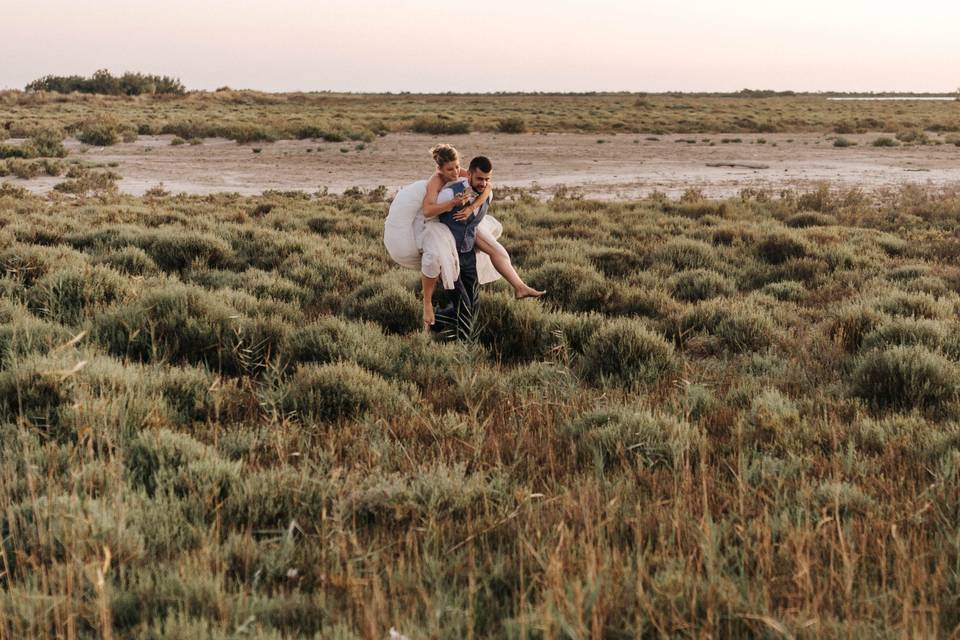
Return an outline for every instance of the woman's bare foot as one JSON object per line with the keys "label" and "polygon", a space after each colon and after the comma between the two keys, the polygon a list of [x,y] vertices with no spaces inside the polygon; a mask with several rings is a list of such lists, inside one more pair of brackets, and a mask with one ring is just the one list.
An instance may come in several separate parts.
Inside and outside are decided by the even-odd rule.
{"label": "woman's bare foot", "polygon": [[423,332],[429,332],[431,327],[435,322],[435,313],[432,304],[428,305],[425,304],[423,310]]}
{"label": "woman's bare foot", "polygon": [[519,288],[515,290],[515,298],[518,300],[530,297],[538,298],[542,296],[547,292],[544,290],[537,290],[525,284],[523,288]]}

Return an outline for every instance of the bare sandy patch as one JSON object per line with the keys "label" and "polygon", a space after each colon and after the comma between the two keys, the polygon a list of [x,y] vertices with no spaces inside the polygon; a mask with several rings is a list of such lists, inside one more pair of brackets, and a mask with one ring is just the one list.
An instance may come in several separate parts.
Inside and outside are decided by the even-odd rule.
{"label": "bare sandy patch", "polygon": [[[642,135],[526,134],[515,135],[478,133],[443,138],[458,148],[465,159],[485,153],[494,161],[497,184],[530,188],[547,195],[561,186],[581,190],[586,197],[606,199],[643,197],[656,190],[675,196],[690,188],[697,188],[713,198],[735,195],[745,188],[781,189],[810,188],[822,182],[870,190],[910,183],[939,186],[960,185],[960,147],[950,144],[918,146],[874,147],[870,144],[880,133],[843,136],[857,145],[841,149],[831,146],[834,136],[821,134],[731,134],[646,136]],[[70,156],[109,166],[121,176],[120,191],[138,196],[161,182],[169,192],[196,194],[235,192],[250,196],[270,189],[341,192],[352,187],[368,189],[384,184],[391,191],[414,180],[429,176],[433,169],[428,149],[440,140],[432,135],[392,134],[367,144],[288,140],[271,143],[240,144],[222,139],[208,139],[201,145],[170,145],[172,136],[143,136],[135,142],[100,148],[67,142]],[[39,178],[28,181],[6,179],[40,194],[49,190],[63,178]]]}

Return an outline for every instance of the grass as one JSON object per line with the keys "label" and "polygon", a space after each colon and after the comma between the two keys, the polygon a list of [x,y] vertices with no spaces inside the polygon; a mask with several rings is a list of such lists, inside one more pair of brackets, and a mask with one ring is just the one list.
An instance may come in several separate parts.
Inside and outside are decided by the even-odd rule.
{"label": "grass", "polygon": [[[831,188],[712,201],[696,196],[607,203],[562,196],[545,203],[518,192],[494,205],[515,263],[528,280],[551,290],[543,301],[516,301],[503,281],[482,290],[476,328],[466,342],[448,342],[419,333],[417,274],[396,269],[382,250],[383,192],[185,196],[156,189],[141,199],[102,189],[36,196],[5,185],[0,190],[0,562],[0,637],[296,637],[383,638],[392,626],[411,638],[708,637],[947,637],[960,623],[956,572],[960,463],[960,246],[955,239],[960,192],[906,187],[872,197]],[[656,109],[662,97],[648,96],[642,110]]]}

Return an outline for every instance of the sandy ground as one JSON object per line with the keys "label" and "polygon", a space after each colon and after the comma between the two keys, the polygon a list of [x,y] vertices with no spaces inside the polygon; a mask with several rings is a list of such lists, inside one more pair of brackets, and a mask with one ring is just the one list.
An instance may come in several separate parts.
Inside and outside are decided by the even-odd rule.
{"label": "sandy ground", "polygon": [[[873,147],[870,143],[882,134],[845,135],[858,145],[846,148],[833,148],[831,136],[820,134],[728,134],[659,136],[655,140],[643,135],[526,134],[514,135],[476,133],[445,138],[467,158],[482,153],[493,159],[495,184],[532,188],[547,196],[560,185],[578,189],[588,197],[607,199],[642,197],[657,189],[674,196],[693,186],[713,197],[736,195],[742,188],[810,188],[821,182],[872,190],[910,182],[938,186],[960,186],[960,148],[951,144],[886,148]],[[367,189],[383,184],[391,191],[414,180],[429,176],[433,168],[428,152],[437,137],[411,134],[393,134],[358,148],[358,144],[297,141],[241,145],[222,139],[207,140],[201,145],[171,146],[171,136],[143,136],[135,142],[105,148],[87,147],[70,140],[67,145],[70,155],[96,164],[117,164],[110,168],[121,175],[120,191],[137,195],[162,182],[167,191],[200,194],[219,192],[258,194],[267,189],[341,192],[355,186]],[[3,179],[43,194],[64,178],[42,178],[25,181],[8,178]],[[722,138],[741,138],[742,143],[721,143]],[[711,166],[707,164],[732,164],[738,166]]]}

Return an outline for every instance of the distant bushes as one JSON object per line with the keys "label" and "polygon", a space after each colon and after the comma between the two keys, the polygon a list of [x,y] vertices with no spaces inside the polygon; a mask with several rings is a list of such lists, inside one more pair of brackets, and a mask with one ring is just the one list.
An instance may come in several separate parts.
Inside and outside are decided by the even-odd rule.
{"label": "distant bushes", "polygon": [[61,93],[79,93],[113,95],[127,95],[131,96],[148,94],[173,95],[184,95],[187,91],[178,79],[173,77],[127,72],[120,76],[114,76],[106,69],[96,71],[90,78],[79,76],[62,76],[48,75],[33,81],[25,86],[25,91],[45,91]]}
{"label": "distant bushes", "polygon": [[415,120],[411,126],[411,130],[416,133],[430,134],[435,135],[457,135],[470,133],[471,127],[470,122],[451,120],[444,117],[429,118],[423,117]]}
{"label": "distant bushes", "polygon": [[95,120],[84,123],[76,132],[75,137],[82,143],[94,146],[111,146],[117,143],[121,140],[119,125],[108,120]]}
{"label": "distant bushes", "polygon": [[872,143],[872,146],[877,147],[895,147],[899,146],[899,142],[893,138],[886,136],[876,138]]}
{"label": "distant bushes", "polygon": [[497,131],[501,133],[516,134],[523,133],[527,131],[526,123],[524,119],[519,117],[511,117],[500,120],[497,125]]}
{"label": "distant bushes", "polygon": [[817,226],[829,226],[838,224],[835,216],[814,211],[806,211],[793,214],[787,217],[784,222],[788,227],[801,228]]}

